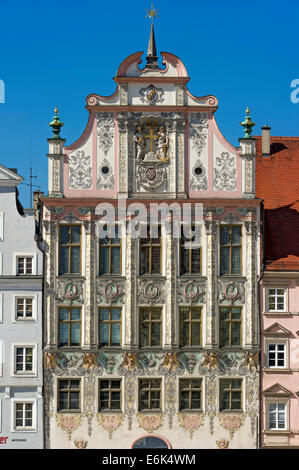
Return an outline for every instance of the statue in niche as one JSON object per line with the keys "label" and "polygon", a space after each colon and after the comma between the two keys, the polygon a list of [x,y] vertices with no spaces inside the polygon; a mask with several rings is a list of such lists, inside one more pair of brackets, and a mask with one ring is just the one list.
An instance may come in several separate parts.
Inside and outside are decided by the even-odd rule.
{"label": "statue in niche", "polygon": [[166,158],[169,141],[168,137],[163,126],[161,125],[157,134],[157,149],[158,147],[157,156],[160,161],[165,161],[169,160],[169,157],[167,157]]}
{"label": "statue in niche", "polygon": [[144,139],[142,134],[142,130],[141,126],[137,126],[136,129],[133,140],[134,140],[135,144],[135,148],[136,158],[138,160],[143,160],[144,158],[144,152],[145,144]]}

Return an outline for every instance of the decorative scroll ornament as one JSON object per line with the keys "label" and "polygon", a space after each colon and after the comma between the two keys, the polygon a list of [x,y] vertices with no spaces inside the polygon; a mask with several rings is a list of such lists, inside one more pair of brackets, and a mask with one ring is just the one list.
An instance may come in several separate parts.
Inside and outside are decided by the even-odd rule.
{"label": "decorative scroll ornament", "polygon": [[120,414],[106,415],[98,414],[97,417],[98,422],[100,426],[101,426],[108,432],[110,440],[112,438],[112,434],[121,426],[124,416],[124,414]]}
{"label": "decorative scroll ornament", "polygon": [[180,280],[178,286],[178,299],[179,303],[188,303],[205,302],[206,296],[206,285],[205,281],[198,282],[191,280],[185,282]]}
{"label": "decorative scroll ornament", "polygon": [[218,284],[219,290],[218,288],[219,296],[219,302],[223,302],[228,301],[233,302],[237,301],[243,303],[245,302],[245,285],[244,281],[224,281],[220,280],[219,279]]}
{"label": "decorative scroll ornament", "polygon": [[139,423],[139,426],[148,432],[151,433],[155,430],[156,430],[163,425],[163,421],[164,415],[162,414],[149,415],[145,414],[139,414],[141,413],[137,414],[137,418]]}
{"label": "decorative scroll ornament", "polygon": [[254,353],[246,351],[246,366],[247,364],[249,371],[256,370],[258,369],[259,356],[259,353],[257,352]]}
{"label": "decorative scroll ornament", "polygon": [[70,441],[71,439],[72,432],[76,431],[79,426],[81,422],[82,416],[82,414],[74,415],[68,416],[70,415],[57,414],[55,415],[57,422],[58,426],[60,426],[63,431],[67,431],[66,432]]}
{"label": "decorative scroll ornament", "polygon": [[45,353],[44,358],[44,368],[47,369],[47,368],[51,370],[52,372],[56,365],[55,356],[55,354],[51,353],[47,352],[49,353]]}
{"label": "decorative scroll ornament", "polygon": [[95,354],[93,353],[85,353],[84,356],[83,362],[83,366],[87,372],[88,371],[90,370],[92,371],[95,367]]}
{"label": "decorative scroll ornament", "polygon": [[83,303],[83,280],[76,281],[70,280],[63,281],[59,280],[57,280],[57,290],[56,299],[61,302],[64,301],[69,301],[71,302],[76,300],[78,302]]}
{"label": "decorative scroll ornament", "polygon": [[114,180],[113,169],[109,162],[105,157],[104,159],[100,165],[99,170],[99,172],[97,180],[97,189],[112,190],[113,190],[114,186]]}
{"label": "decorative scroll ornament", "polygon": [[113,281],[115,280],[107,281],[101,281],[99,279],[97,285],[98,301],[101,305],[103,303],[114,304],[121,303],[124,301],[125,291],[125,285],[123,281]]}
{"label": "decorative scroll ornament", "polygon": [[178,413],[178,417],[180,422],[180,426],[190,433],[190,439],[192,439],[193,435],[193,433],[197,430],[203,425],[204,421],[204,415],[203,413],[199,414],[184,414]]}
{"label": "decorative scroll ornament", "polygon": [[138,282],[138,304],[147,304],[152,305],[157,303],[161,304],[165,303],[164,281],[158,280],[153,280],[149,281],[140,279]]}
{"label": "decorative scroll ornament", "polygon": [[235,432],[238,431],[244,422],[245,418],[245,414],[235,415],[220,413],[218,413],[218,417],[221,425],[230,433],[230,438],[232,441]]}
{"label": "decorative scroll ornament", "polygon": [[204,362],[201,365],[207,367],[208,370],[216,369],[218,365],[217,354],[217,353],[210,352],[209,354],[207,351]]}
{"label": "decorative scroll ornament", "polygon": [[91,174],[92,170],[91,163],[91,156],[85,156],[85,151],[77,151],[75,155],[71,155],[68,157],[69,167],[69,185],[70,189],[87,189],[91,188],[92,182]]}
{"label": "decorative scroll ornament", "polygon": [[137,356],[136,358],[136,353],[130,353],[124,352],[124,356],[123,360],[122,367],[128,371],[132,371],[138,367]]}
{"label": "decorative scroll ornament", "polygon": [[98,138],[98,144],[100,149],[103,150],[105,157],[112,147],[113,143],[114,135],[114,123],[113,114],[109,113],[103,113],[104,119],[101,119],[102,115],[101,113],[98,113],[98,122],[97,126],[98,128],[97,132]]}
{"label": "decorative scroll ornament", "polygon": [[163,366],[168,370],[169,374],[170,373],[178,367],[180,367],[180,365],[177,360],[176,353],[174,352],[172,353],[166,353],[163,363],[160,365]]}
{"label": "decorative scroll ornament", "polygon": [[136,188],[138,192],[142,188],[148,191],[154,190],[163,186],[165,187],[161,189],[167,190],[167,170],[165,166],[160,162],[149,162],[141,161],[136,167]]}
{"label": "decorative scroll ornament", "polygon": [[192,171],[192,175],[193,175],[190,180],[190,190],[202,191],[207,190],[208,186],[205,167],[204,166],[202,162],[198,159],[197,159],[193,166]]}
{"label": "decorative scroll ornament", "polygon": [[222,440],[217,440],[216,443],[218,448],[220,449],[224,449],[228,447],[229,445],[229,441],[225,439],[220,439]]}
{"label": "decorative scroll ornament", "polygon": [[214,189],[221,191],[228,190],[236,190],[236,175],[235,160],[235,156],[228,153],[230,152],[222,152],[220,157],[216,157],[216,168],[214,168]]}
{"label": "decorative scroll ornament", "polygon": [[74,444],[77,449],[85,449],[87,447],[88,441],[82,440],[83,439],[74,441]]}
{"label": "decorative scroll ornament", "polygon": [[161,104],[164,100],[164,90],[161,88],[156,88],[154,85],[150,84],[149,86],[145,88],[140,88],[139,93],[141,97],[141,101],[144,103],[154,105],[160,102]]}

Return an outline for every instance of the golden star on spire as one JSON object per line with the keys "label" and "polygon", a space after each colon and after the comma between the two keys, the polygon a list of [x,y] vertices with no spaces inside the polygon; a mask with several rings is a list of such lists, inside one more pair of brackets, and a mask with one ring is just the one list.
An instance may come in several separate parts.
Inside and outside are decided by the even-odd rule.
{"label": "golden star on spire", "polygon": [[151,18],[151,22],[153,23],[154,17],[158,18],[159,17],[157,13],[158,13],[159,9],[154,9],[153,4],[152,2],[151,9],[146,9],[146,11],[148,14],[146,15],[146,19],[147,17]]}

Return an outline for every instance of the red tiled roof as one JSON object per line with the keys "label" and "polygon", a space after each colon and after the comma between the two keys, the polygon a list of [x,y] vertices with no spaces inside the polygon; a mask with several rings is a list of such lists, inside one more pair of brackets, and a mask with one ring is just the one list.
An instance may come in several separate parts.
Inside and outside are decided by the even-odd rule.
{"label": "red tiled roof", "polygon": [[255,136],[256,140],[256,197],[260,198],[264,200],[265,242],[265,248],[266,270],[281,270],[286,271],[299,270],[299,137],[271,137],[270,158],[262,158],[262,145],[261,136]]}

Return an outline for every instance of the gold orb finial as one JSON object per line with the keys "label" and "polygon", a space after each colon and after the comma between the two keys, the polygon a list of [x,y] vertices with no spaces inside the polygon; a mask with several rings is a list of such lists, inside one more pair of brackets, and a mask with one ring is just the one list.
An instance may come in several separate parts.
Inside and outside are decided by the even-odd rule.
{"label": "gold orb finial", "polygon": [[56,105],[55,107],[54,112],[57,116],[58,114],[58,109]]}
{"label": "gold orb finial", "polygon": [[249,115],[250,111],[249,107],[247,105],[246,114]]}

